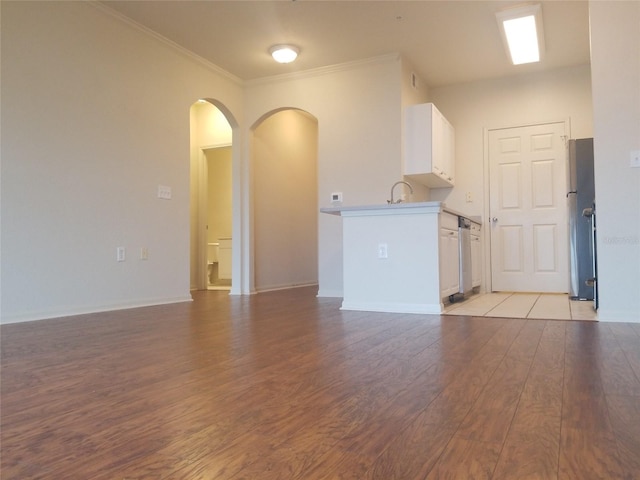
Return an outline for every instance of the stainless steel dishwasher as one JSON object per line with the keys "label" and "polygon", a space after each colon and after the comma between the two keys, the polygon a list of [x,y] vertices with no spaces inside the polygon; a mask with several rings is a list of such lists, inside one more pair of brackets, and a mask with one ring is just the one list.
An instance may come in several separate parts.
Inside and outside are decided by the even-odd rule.
{"label": "stainless steel dishwasher", "polygon": [[472,271],[471,248],[471,224],[470,220],[464,217],[458,217],[459,239],[459,292],[463,297],[472,291]]}

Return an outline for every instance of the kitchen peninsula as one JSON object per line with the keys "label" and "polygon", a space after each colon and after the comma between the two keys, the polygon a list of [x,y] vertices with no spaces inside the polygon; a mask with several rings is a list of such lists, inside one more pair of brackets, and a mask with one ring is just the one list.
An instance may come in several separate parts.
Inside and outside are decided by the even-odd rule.
{"label": "kitchen peninsula", "polygon": [[441,202],[417,202],[381,205],[322,208],[321,213],[337,215],[343,217],[343,277],[344,287],[342,310],[349,310],[406,313],[439,314],[445,307],[442,299],[459,290],[458,217],[463,215],[448,208]]}

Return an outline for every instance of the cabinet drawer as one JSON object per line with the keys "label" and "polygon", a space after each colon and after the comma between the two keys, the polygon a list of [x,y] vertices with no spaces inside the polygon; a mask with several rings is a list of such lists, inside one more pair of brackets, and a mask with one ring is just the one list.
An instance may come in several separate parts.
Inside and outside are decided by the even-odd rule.
{"label": "cabinet drawer", "polygon": [[458,231],[458,217],[454,215],[445,212],[440,214],[440,228],[445,229]]}

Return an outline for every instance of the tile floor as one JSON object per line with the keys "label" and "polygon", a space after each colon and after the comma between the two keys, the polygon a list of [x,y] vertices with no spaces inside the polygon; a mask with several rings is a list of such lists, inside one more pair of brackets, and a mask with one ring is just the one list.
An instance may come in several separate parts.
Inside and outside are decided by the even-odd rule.
{"label": "tile floor", "polygon": [[494,293],[473,295],[461,302],[451,304],[446,306],[444,314],[496,317],[543,319],[572,320],[597,320],[597,314],[593,307],[593,302],[587,301],[571,301],[566,294],[511,293],[496,292]]}

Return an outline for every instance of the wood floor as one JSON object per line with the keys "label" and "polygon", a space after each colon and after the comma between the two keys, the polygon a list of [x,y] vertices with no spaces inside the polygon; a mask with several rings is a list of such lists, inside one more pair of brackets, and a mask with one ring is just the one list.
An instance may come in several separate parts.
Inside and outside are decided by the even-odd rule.
{"label": "wood floor", "polygon": [[315,289],[305,288],[230,298],[225,291],[195,292],[195,302],[2,326],[1,441],[1,479],[155,480],[166,479],[299,479],[310,480],[333,479],[640,479],[640,325],[460,316],[406,315],[339,311],[340,300],[315,298]]}

